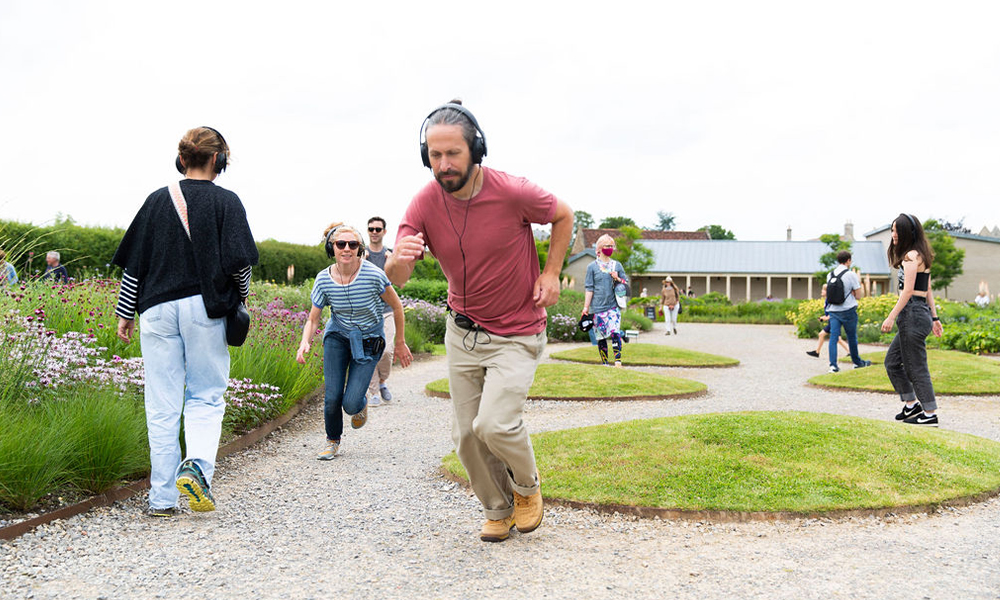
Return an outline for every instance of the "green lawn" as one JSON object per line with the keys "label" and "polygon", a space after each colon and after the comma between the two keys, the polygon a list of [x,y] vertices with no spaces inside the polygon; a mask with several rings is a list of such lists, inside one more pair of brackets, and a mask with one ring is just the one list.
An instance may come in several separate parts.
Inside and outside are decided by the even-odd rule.
{"label": "green lawn", "polygon": [[[691,367],[726,367],[739,365],[739,361],[732,358],[662,345],[654,344],[630,344],[623,345],[623,365],[628,366],[668,366]],[[588,346],[552,353],[552,358],[576,362],[593,363],[600,363],[597,347]]]}
{"label": "green lawn", "polygon": [[[928,350],[928,364],[936,394],[953,395],[991,395],[1000,394],[1000,361],[957,351]],[[857,370],[851,367],[849,361],[840,373],[818,375],[809,379],[809,383],[820,386],[886,392],[894,392],[884,367],[885,351],[862,354],[862,358],[873,361],[873,366]]]}
{"label": "green lawn", "polygon": [[[917,428],[894,423],[828,414],[797,412],[748,412],[694,415],[627,422],[536,434],[532,438],[545,497],[606,505],[626,505],[672,509],[822,513],[836,510],[884,508],[932,504],[1000,489],[1000,442],[945,430]],[[444,468],[461,478],[467,476],[453,453],[444,459]]]}
{"label": "green lawn", "polygon": [[[540,364],[529,392],[529,399],[624,399],[661,398],[694,395],[706,390],[706,385],[696,381],[621,368],[591,366],[567,364]],[[431,382],[426,386],[428,391],[437,396],[449,393],[447,378]]]}

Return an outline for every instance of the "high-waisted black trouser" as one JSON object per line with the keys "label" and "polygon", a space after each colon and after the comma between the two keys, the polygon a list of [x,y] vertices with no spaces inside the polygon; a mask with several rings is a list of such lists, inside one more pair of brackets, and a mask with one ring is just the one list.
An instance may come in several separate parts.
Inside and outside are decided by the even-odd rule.
{"label": "high-waisted black trouser", "polygon": [[935,395],[928,367],[925,339],[932,331],[932,320],[930,310],[924,298],[913,295],[897,317],[896,324],[898,331],[890,345],[885,360],[885,367],[891,382],[903,401],[908,402],[918,398],[924,410],[934,411],[937,407]]}

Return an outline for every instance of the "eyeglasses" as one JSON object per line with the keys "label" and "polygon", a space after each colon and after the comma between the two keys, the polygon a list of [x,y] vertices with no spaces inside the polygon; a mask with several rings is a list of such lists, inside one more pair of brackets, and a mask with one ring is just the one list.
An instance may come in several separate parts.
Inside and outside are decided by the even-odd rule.
{"label": "eyeglasses", "polygon": [[359,246],[359,242],[353,240],[349,241],[345,240],[338,240],[334,242],[338,249],[343,249],[348,246],[351,250],[356,250]]}
{"label": "eyeglasses", "polygon": [[383,231],[383,227],[368,227],[368,232],[371,233],[378,233]]}

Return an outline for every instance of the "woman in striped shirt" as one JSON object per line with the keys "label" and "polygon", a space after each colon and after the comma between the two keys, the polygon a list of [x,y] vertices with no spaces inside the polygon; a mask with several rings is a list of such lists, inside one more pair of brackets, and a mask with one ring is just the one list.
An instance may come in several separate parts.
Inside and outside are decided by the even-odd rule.
{"label": "woman in striped shirt", "polygon": [[336,261],[317,275],[311,297],[313,305],[306,322],[297,355],[298,363],[304,363],[325,306],[330,306],[331,314],[323,334],[325,396],[324,411],[326,434],[326,445],[318,456],[318,460],[331,460],[339,450],[343,428],[343,411],[352,416],[351,423],[356,430],[367,422],[367,403],[365,393],[385,346],[382,313],[383,302],[392,307],[396,331],[394,353],[404,368],[412,362],[412,356],[405,342],[405,321],[401,303],[383,270],[364,259],[365,249],[362,235],[354,227],[343,226],[329,227],[325,233],[327,255]]}

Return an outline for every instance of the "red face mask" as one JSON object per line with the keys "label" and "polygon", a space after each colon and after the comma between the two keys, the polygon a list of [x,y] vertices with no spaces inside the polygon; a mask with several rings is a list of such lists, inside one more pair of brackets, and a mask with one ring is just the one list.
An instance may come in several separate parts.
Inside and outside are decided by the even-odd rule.
{"label": "red face mask", "polygon": [[614,248],[602,248],[601,251],[604,255],[610,257],[614,252]]}

